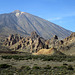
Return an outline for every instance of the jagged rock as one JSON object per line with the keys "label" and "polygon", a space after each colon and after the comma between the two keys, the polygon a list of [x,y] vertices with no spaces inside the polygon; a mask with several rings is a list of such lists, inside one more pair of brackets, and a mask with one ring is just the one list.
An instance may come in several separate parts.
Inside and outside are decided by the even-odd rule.
{"label": "jagged rock", "polygon": [[45,40],[43,38],[39,37],[38,36],[36,32],[32,32],[31,35],[31,37],[22,38],[19,42],[20,45],[21,43],[21,49],[25,49],[28,50],[29,49],[31,53],[33,52],[37,52],[38,50],[43,48],[47,48],[47,46],[45,44]]}
{"label": "jagged rock", "polygon": [[18,42],[18,41],[22,39],[22,37],[20,35],[16,34],[15,35],[11,34],[10,36],[9,34],[9,37],[5,39],[4,45],[8,46],[13,45]]}
{"label": "jagged rock", "polygon": [[21,38],[19,35],[15,34],[16,35],[10,35],[7,39],[9,40],[6,40],[4,44],[8,46],[11,46],[17,43],[18,42],[19,42],[16,46],[15,48],[14,46],[14,50],[18,49],[22,48],[20,49],[24,49],[28,50],[29,49],[31,53],[35,52],[35,53],[39,51],[39,50],[44,48],[48,49],[50,44],[51,44],[55,41],[53,39],[57,40],[58,39],[56,35],[52,38],[52,42],[51,40],[49,44],[45,44],[45,42],[46,40],[39,36],[36,32],[32,32],[30,37]]}
{"label": "jagged rock", "polygon": [[57,45],[58,43],[58,38],[55,34],[54,37],[46,41],[45,44],[50,48],[56,47],[54,46]]}
{"label": "jagged rock", "polygon": [[8,39],[8,38],[6,38],[5,40],[7,43]]}
{"label": "jagged rock", "polygon": [[55,34],[53,38],[55,39],[58,39],[58,36],[56,35]]}
{"label": "jagged rock", "polygon": [[36,38],[38,39],[34,40],[34,42],[31,46],[31,51],[32,53],[34,49],[34,52],[36,52],[40,49],[44,48],[45,46],[44,42],[43,44],[42,41],[39,39],[41,38]]}
{"label": "jagged rock", "polygon": [[[75,40],[75,32],[73,33],[69,36],[62,40],[58,40],[58,37],[55,35],[53,38],[46,41],[45,44],[48,45],[49,48],[53,48],[51,47],[57,48],[58,52],[59,51],[71,50],[69,49],[73,46],[74,48]],[[73,44],[73,45],[72,46],[72,44]]]}
{"label": "jagged rock", "polygon": [[73,32],[70,36],[64,39],[64,41],[73,41],[75,38],[75,32]]}
{"label": "jagged rock", "polygon": [[75,37],[75,33],[74,31],[71,35],[71,37]]}
{"label": "jagged rock", "polygon": [[34,30],[31,34],[31,39],[35,39],[39,37],[39,36]]}
{"label": "jagged rock", "polygon": [[17,49],[20,49],[21,48],[21,44],[20,43],[17,47]]}
{"label": "jagged rock", "polygon": [[58,52],[59,51],[69,50],[72,46],[72,44],[75,45],[75,33],[73,33],[68,37],[63,40],[59,40],[57,36],[58,35],[54,35],[54,37],[48,40],[46,40],[39,36],[36,32],[32,32],[30,37],[24,37],[24,38],[16,34],[15,35],[11,35],[7,38],[5,40],[4,45],[6,46],[10,46],[14,45],[12,49],[16,50],[17,49],[21,50],[19,49],[21,49],[25,51],[27,51],[31,53],[36,53],[41,49],[45,49],[56,48]]}
{"label": "jagged rock", "polygon": [[63,44],[64,42],[65,41],[61,40],[60,39],[59,44]]}

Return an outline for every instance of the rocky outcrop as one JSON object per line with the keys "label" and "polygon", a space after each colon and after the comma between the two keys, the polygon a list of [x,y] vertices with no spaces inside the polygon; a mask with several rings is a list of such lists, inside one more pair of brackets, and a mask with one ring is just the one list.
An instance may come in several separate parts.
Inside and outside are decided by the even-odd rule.
{"label": "rocky outcrop", "polygon": [[10,36],[9,34],[9,37],[5,39],[4,45],[7,46],[11,46],[15,44],[21,40],[22,38],[20,35],[16,34],[15,35],[11,34]]}
{"label": "rocky outcrop", "polygon": [[32,32],[31,33],[31,39],[35,39],[41,37],[34,31]]}
{"label": "rocky outcrop", "polygon": [[57,36],[55,34],[54,37],[46,41],[45,43],[48,47],[49,48],[53,48],[54,47],[58,44],[58,40],[59,41]]}
{"label": "rocky outcrop", "polygon": [[68,37],[67,37],[63,40],[59,40],[57,36],[56,35],[52,38],[46,41],[45,44],[48,45],[49,48],[53,48],[51,47],[57,48],[57,50],[61,51],[68,50],[73,46],[75,45],[75,32],[73,33]]}
{"label": "rocky outcrop", "polygon": [[[37,52],[39,50],[43,48],[47,48],[47,45],[45,45],[45,40],[37,34],[36,32],[32,32],[30,37],[22,37],[16,34],[16,35],[9,35],[9,37],[5,39],[5,42],[4,43],[5,46],[9,46],[10,47],[10,46],[13,46],[13,48],[14,50],[22,49],[30,52],[33,53],[33,52]],[[16,43],[17,43],[17,44]],[[16,45],[15,44],[16,44]],[[14,45],[14,46],[13,45]]]}
{"label": "rocky outcrop", "polygon": [[[31,34],[31,37],[27,37],[22,39],[22,40],[19,41],[20,44],[21,44],[21,49],[25,49],[31,52],[32,54],[33,52],[37,52],[39,50],[43,48],[47,48],[47,45],[45,45],[45,42],[44,42],[45,40],[42,38],[41,37],[38,37],[37,33],[36,35],[33,35],[35,33]],[[33,36],[32,35],[33,35]]]}
{"label": "rocky outcrop", "polygon": [[40,52],[38,51],[43,49],[48,50],[49,48],[49,52],[51,48],[54,52],[55,49],[57,49],[57,51],[60,51],[58,52],[62,51],[61,52],[67,50],[71,50],[69,49],[73,46],[75,46],[75,33],[73,33],[68,37],[63,40],[59,40],[57,35],[54,35],[54,37],[48,40],[46,40],[39,36],[36,32],[32,32],[30,37],[21,37],[20,35],[16,34],[15,35],[11,35],[7,38],[5,40],[4,45],[9,47],[15,50],[22,50],[23,52],[23,50],[27,52],[34,53]]}
{"label": "rocky outcrop", "polygon": [[75,41],[75,32],[73,32],[70,36],[65,38],[64,41],[69,42]]}

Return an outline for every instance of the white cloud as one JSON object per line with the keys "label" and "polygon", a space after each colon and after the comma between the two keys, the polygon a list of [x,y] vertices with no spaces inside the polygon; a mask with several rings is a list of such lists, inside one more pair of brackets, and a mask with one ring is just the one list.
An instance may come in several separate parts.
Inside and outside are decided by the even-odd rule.
{"label": "white cloud", "polygon": [[56,17],[47,19],[49,21],[53,21],[63,19],[60,17]]}

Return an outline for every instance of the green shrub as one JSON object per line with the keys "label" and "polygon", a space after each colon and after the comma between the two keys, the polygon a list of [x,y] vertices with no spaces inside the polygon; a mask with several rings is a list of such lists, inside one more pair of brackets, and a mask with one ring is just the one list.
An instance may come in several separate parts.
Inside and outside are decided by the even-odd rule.
{"label": "green shrub", "polygon": [[24,60],[24,57],[26,56],[19,56],[15,55],[11,56],[13,55],[9,56],[10,55],[6,56],[2,56],[3,59],[12,59],[12,58],[16,60]]}
{"label": "green shrub", "polygon": [[66,68],[69,70],[73,70],[75,69],[71,66],[73,65],[70,65]]}
{"label": "green shrub", "polygon": [[67,63],[63,63],[63,65],[67,66],[68,64]]}
{"label": "green shrub", "polygon": [[28,59],[32,60],[33,59],[46,61],[59,61],[60,62],[65,61],[69,61],[70,62],[75,61],[75,56],[71,56],[61,55],[57,56],[55,55],[50,56],[46,55],[29,55],[25,54],[24,56],[14,55],[8,56],[10,55],[4,56],[0,56],[4,59],[12,59],[12,58],[16,60],[28,60]]}
{"label": "green shrub", "polygon": [[28,66],[22,66],[21,69],[31,70],[29,69],[32,69]]}
{"label": "green shrub", "polygon": [[33,66],[32,69],[41,69],[41,67],[37,66]]}
{"label": "green shrub", "polygon": [[50,65],[46,65],[48,66],[44,67],[44,69],[51,69],[51,66]]}
{"label": "green shrub", "polygon": [[52,68],[56,69],[67,69],[67,67],[65,66],[56,66]]}
{"label": "green shrub", "polygon": [[0,68],[7,68],[11,67],[11,65],[5,64],[0,64]]}

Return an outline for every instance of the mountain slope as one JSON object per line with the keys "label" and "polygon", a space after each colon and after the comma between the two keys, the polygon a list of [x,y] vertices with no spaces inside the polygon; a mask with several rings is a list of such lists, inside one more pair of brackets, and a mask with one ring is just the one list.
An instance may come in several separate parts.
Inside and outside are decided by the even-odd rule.
{"label": "mountain slope", "polygon": [[0,35],[7,35],[15,33],[17,33],[24,36],[25,35],[31,35],[29,34],[33,31],[36,31],[39,35],[46,39],[48,39],[54,36],[55,35],[56,35],[60,38],[64,38],[70,35],[71,33],[71,31],[65,29],[59,26],[48,21],[38,17],[25,12],[22,12],[18,10],[15,10],[15,11],[8,14],[0,14],[0,33],[1,31]]}

